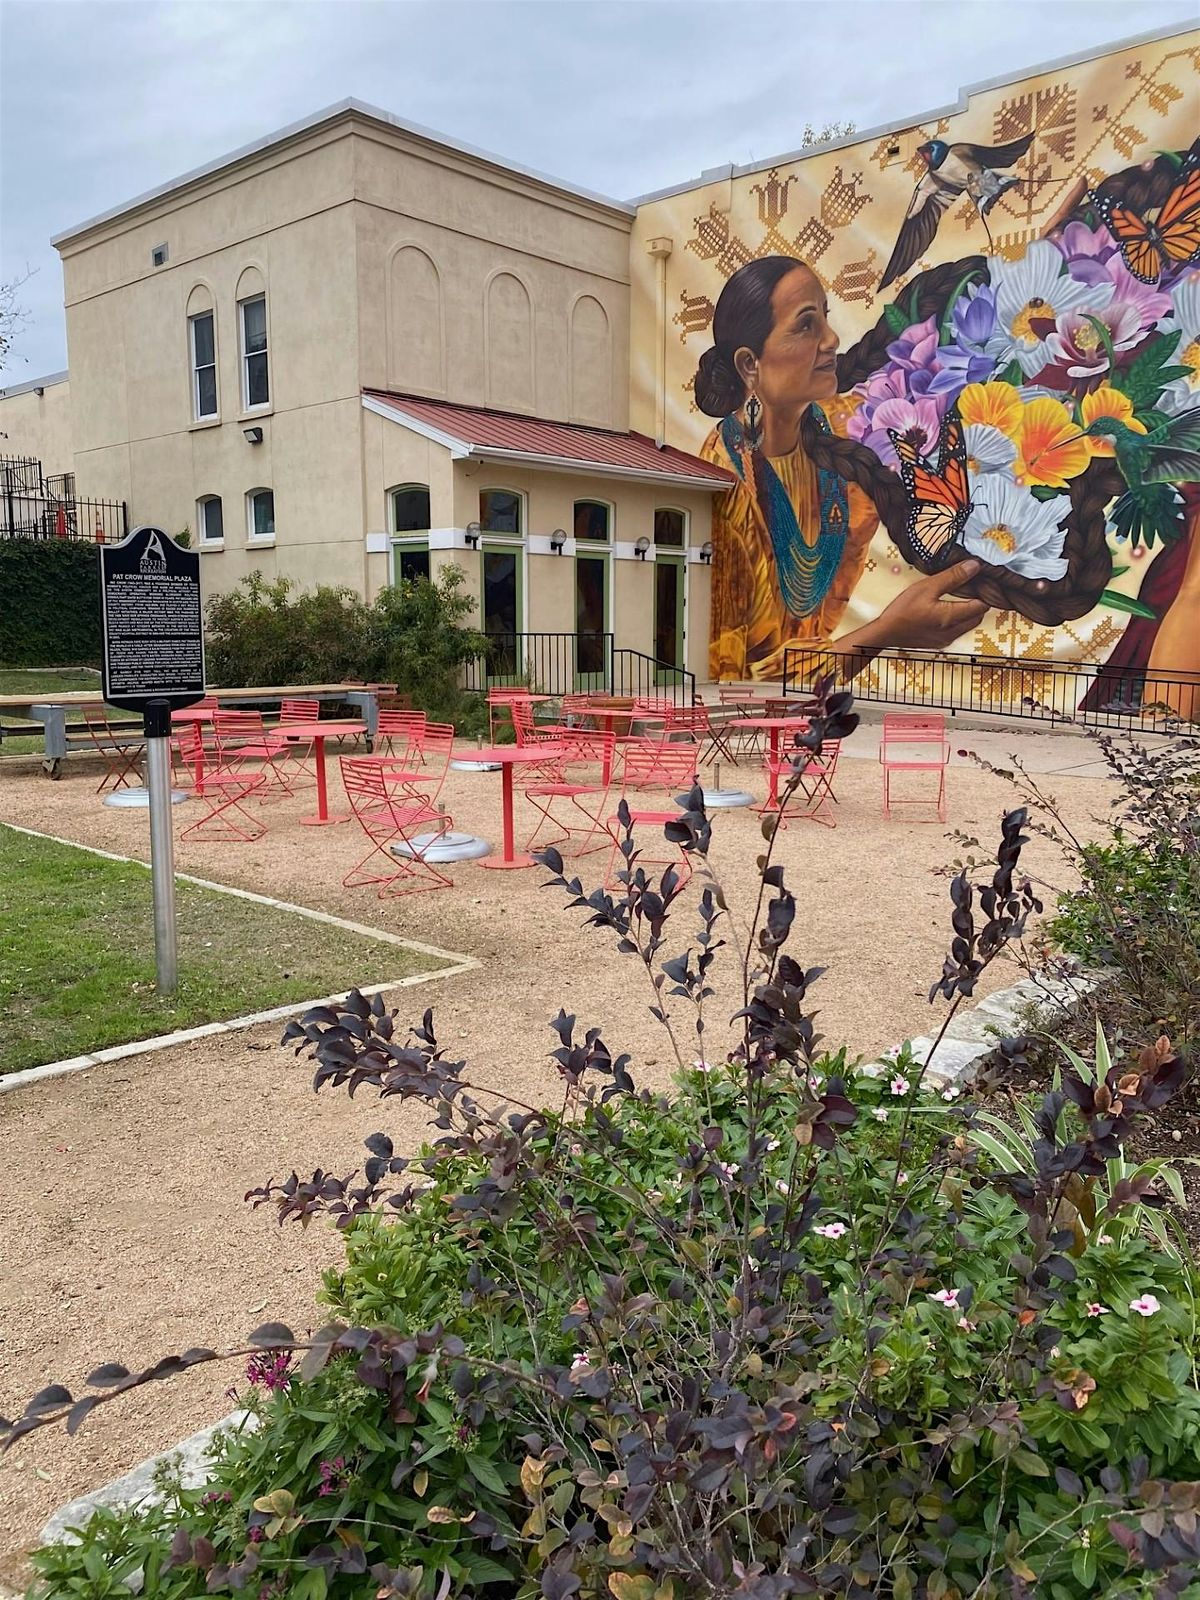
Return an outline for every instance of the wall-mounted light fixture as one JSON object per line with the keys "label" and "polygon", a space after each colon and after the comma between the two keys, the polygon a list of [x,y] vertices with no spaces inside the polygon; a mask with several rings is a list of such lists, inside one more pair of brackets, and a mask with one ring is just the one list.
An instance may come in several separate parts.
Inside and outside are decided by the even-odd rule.
{"label": "wall-mounted light fixture", "polygon": [[482,531],[481,524],[477,521],[473,521],[465,528],[465,538],[468,546],[474,549],[478,546]]}
{"label": "wall-mounted light fixture", "polygon": [[705,564],[711,564],[713,553],[713,545],[711,539],[704,542],[700,549],[699,553],[701,562]]}
{"label": "wall-mounted light fixture", "polygon": [[560,528],[555,530],[550,536],[549,540],[551,552],[557,555],[561,555],[563,553],[567,536],[564,530]]}
{"label": "wall-mounted light fixture", "polygon": [[636,542],[634,546],[634,552],[638,559],[644,561],[650,548],[650,541],[646,536],[642,536]]}
{"label": "wall-mounted light fixture", "polygon": [[243,433],[246,440],[253,445],[262,444],[264,436],[262,427],[258,426],[251,426],[243,429]]}

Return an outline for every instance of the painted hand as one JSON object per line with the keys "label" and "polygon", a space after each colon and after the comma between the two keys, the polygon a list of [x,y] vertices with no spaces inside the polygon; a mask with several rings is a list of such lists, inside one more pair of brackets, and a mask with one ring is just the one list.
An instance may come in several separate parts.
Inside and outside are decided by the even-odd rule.
{"label": "painted hand", "polygon": [[980,624],[988,608],[983,601],[957,597],[953,593],[981,569],[978,561],[967,559],[942,572],[924,577],[911,584],[887,606],[875,622],[859,632],[871,634],[870,643],[879,648],[941,650]]}

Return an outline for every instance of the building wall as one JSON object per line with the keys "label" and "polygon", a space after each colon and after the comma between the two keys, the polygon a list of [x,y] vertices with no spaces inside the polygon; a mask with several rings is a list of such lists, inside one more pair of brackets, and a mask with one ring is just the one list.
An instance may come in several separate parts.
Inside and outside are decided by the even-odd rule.
{"label": "building wall", "polygon": [[[922,269],[989,251],[988,239],[974,207],[965,196],[944,211],[934,242],[882,293],[879,284],[924,167],[916,148],[928,139],[992,147],[1034,132],[1032,148],[1011,170],[1022,181],[1002,195],[988,218],[995,251],[1013,262],[1063,220],[1091,186],[1168,150],[1185,152],[1200,132],[1196,88],[1200,32],[1139,44],[972,94],[958,109],[901,129],[736,172],[731,167],[701,183],[640,203],[631,239],[631,425],[687,449],[699,449],[715,422],[695,406],[692,386],[700,356],[711,346],[714,305],[734,272],[763,256],[788,255],[808,263],[828,298],[829,317],[845,351],[876,325],[887,305],[898,307],[898,326],[879,340],[880,368],[885,344],[908,322],[905,288]],[[1118,571],[1108,586],[1119,598],[1058,626],[1024,614],[1018,606],[996,607],[954,648],[991,654],[1105,660],[1121,639],[1130,617],[1122,605],[1137,597],[1154,552],[1112,544]],[[844,632],[875,619],[918,574],[882,527],[871,542],[864,573],[836,632]]]}
{"label": "building wall", "polygon": [[363,386],[436,395],[452,400],[620,429],[627,427],[629,214],[463,158],[449,149],[414,143],[395,130],[362,127],[354,139],[361,379]]}
{"label": "building wall", "polygon": [[45,476],[54,476],[73,471],[71,403],[71,385],[64,377],[46,380],[39,395],[37,384],[15,384],[16,393],[0,391],[0,456],[30,457],[40,460]]}

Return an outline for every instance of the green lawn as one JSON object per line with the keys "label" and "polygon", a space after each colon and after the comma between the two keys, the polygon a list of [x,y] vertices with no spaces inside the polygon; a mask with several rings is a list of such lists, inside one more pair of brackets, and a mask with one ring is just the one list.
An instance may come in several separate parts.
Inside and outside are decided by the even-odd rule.
{"label": "green lawn", "polygon": [[[67,668],[43,670],[0,667],[0,695],[25,695],[50,698],[57,694],[82,690],[101,691],[100,673]],[[0,724],[7,728],[18,726],[30,728],[29,735],[5,736],[0,742],[0,755],[38,755],[43,750],[43,734],[41,724],[18,718],[0,711]]]}
{"label": "green lawn", "polygon": [[106,860],[74,847],[28,837],[0,824],[0,1074],[187,1027],[430,970],[443,964],[435,958],[185,882],[177,883],[180,984],[175,996],[162,999],[155,990],[150,874],[144,867]]}

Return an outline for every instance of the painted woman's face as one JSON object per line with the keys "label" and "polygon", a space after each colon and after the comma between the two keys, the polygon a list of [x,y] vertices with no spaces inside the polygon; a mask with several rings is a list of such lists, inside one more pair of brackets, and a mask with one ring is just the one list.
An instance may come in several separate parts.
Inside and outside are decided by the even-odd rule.
{"label": "painted woman's face", "polygon": [[820,283],[808,267],[800,264],[778,281],[772,295],[773,327],[757,358],[747,349],[738,350],[735,359],[740,374],[750,383],[766,408],[786,411],[830,398],[837,392],[836,362],[839,340],[828,320],[828,302]]}

